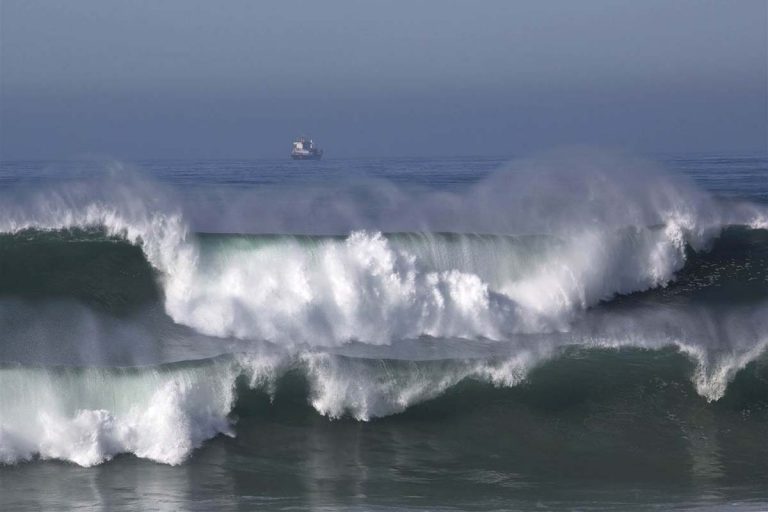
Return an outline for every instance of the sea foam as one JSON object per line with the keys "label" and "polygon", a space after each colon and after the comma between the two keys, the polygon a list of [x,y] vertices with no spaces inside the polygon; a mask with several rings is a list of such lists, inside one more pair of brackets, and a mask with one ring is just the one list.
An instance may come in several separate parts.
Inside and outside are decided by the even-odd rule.
{"label": "sea foam", "polygon": [[[621,169],[598,165],[574,174],[553,172],[537,164],[532,178],[518,179],[514,172],[498,174],[451,204],[451,220],[466,214],[467,230],[457,220],[457,233],[387,233],[380,229],[353,225],[340,237],[254,239],[233,235],[220,242],[191,234],[184,212],[142,182],[66,185],[2,204],[0,232],[97,228],[139,246],[158,273],[164,307],[170,318],[209,336],[271,342],[278,355],[225,357],[202,363],[131,369],[2,367],[0,371],[0,460],[9,463],[36,457],[64,459],[87,467],[126,452],[168,464],[178,464],[208,438],[233,434],[231,414],[238,378],[270,393],[276,379],[290,368],[298,369],[310,384],[309,403],[320,413],[335,419],[346,414],[362,421],[403,411],[412,405],[435,397],[467,378],[509,387],[521,383],[531,369],[566,345],[658,348],[675,345],[697,363],[692,380],[699,394],[710,400],[720,399],[733,375],[765,350],[766,342],[760,327],[739,337],[739,342],[727,347],[670,332],[664,313],[644,319],[614,319],[601,330],[584,328],[591,307],[615,296],[667,285],[685,264],[688,250],[705,250],[725,227],[734,224],[762,228],[766,212],[755,206],[723,205],[692,186],[656,175],[629,178]],[[504,357],[377,365],[335,355],[327,350],[353,342],[378,347],[422,337],[510,344]],[[422,220],[434,219],[436,198],[426,197]],[[520,336],[534,336],[538,343],[519,343]]]}

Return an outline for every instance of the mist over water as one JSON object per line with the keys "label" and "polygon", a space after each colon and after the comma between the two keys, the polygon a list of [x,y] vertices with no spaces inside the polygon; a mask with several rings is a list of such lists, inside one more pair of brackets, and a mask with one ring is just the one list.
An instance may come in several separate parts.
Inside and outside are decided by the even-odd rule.
{"label": "mist over water", "polygon": [[[337,487],[363,459],[372,476],[357,483],[383,497],[382,450],[403,462],[398,494],[426,492],[427,468],[489,491],[482,509],[515,496],[526,502],[526,486],[572,486],[588,453],[596,456],[586,473],[615,475],[648,485],[664,467],[682,501],[693,500],[683,480],[721,490],[743,479],[745,499],[767,499],[749,484],[766,472],[765,349],[768,341],[768,211],[764,159],[711,160],[660,163],[594,149],[572,148],[505,163],[478,160],[398,162],[349,160],[285,167],[267,162],[244,165],[198,162],[138,165],[116,162],[61,163],[29,172],[24,163],[3,163],[0,223],[0,455],[9,504],[20,501],[16,475],[62,460],[79,466],[111,468],[131,474],[142,459],[191,469],[212,464],[234,478],[241,471],[255,471],[252,494],[282,499],[308,492],[304,483],[268,491],[266,461],[298,461],[324,453],[323,448],[277,448],[305,435],[333,446],[354,431],[359,460],[335,470],[315,460]],[[451,459],[456,443],[486,431],[495,440],[476,444],[485,468],[462,467],[461,450]],[[746,193],[719,187],[714,174],[747,163]],[[343,489],[320,502],[354,504]],[[646,427],[624,428],[629,417],[648,418]],[[553,459],[543,447],[560,445],[565,455]],[[420,506],[406,498],[400,503],[381,501],[382,506]],[[417,445],[427,437],[436,444],[432,450]],[[637,473],[617,463],[620,454]],[[646,447],[644,458],[629,446]]]}
{"label": "mist over water", "polygon": [[[766,1],[522,2],[412,1],[399,8],[394,2],[156,2],[0,0],[0,511],[66,510],[133,511],[669,510],[768,511],[768,50]],[[290,141],[303,134],[325,152],[320,161],[292,161]]]}

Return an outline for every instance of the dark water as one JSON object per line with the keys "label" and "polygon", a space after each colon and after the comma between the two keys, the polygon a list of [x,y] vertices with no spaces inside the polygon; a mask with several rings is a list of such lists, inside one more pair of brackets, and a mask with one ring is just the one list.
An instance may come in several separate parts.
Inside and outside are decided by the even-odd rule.
{"label": "dark water", "polygon": [[0,507],[4,510],[306,510],[549,510],[763,510],[768,508],[768,206],[768,158],[754,155],[679,155],[640,161],[622,156],[579,152],[526,160],[475,158],[293,161],[5,162],[1,165],[0,252]]}

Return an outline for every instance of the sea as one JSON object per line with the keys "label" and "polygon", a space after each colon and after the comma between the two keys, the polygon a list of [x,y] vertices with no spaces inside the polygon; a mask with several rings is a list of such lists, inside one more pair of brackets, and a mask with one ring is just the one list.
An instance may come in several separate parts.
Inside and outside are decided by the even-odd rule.
{"label": "sea", "polygon": [[126,160],[89,156],[60,161],[1,161],[0,166],[0,511],[483,510],[768,510],[768,157],[765,153],[637,155],[615,150],[575,147],[519,156],[422,158],[194,160]]}

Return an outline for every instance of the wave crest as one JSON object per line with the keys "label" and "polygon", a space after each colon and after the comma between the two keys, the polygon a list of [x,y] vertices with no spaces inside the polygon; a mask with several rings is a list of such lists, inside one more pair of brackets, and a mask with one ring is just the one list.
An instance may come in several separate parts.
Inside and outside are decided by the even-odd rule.
{"label": "wave crest", "polygon": [[[166,464],[181,464],[201,443],[218,435],[235,436],[237,412],[248,413],[236,404],[250,392],[264,393],[274,400],[283,387],[292,385],[287,376],[296,372],[308,387],[302,396],[315,412],[332,419],[348,417],[363,421],[406,412],[416,405],[449,395],[469,380],[512,391],[521,388],[531,402],[551,400],[552,392],[572,393],[601,399],[614,386],[649,385],[661,357],[674,371],[662,372],[663,378],[685,380],[708,401],[725,396],[727,383],[765,348],[765,343],[758,349],[719,358],[700,352],[692,352],[689,346],[678,344],[678,352],[662,351],[654,355],[645,347],[595,342],[591,348],[539,346],[489,358],[413,360],[350,357],[315,351],[237,354],[199,361],[144,368],[111,369],[79,368],[0,367],[0,463],[11,464],[36,458],[65,460],[84,466],[97,465],[125,452]],[[460,396],[450,408],[458,415],[467,404]],[[282,403],[278,398],[268,408],[295,407],[293,399]],[[678,354],[689,355],[696,364],[693,374]],[[638,379],[622,382],[623,373],[645,372]],[[623,349],[606,352],[605,346]],[[698,409],[706,403],[693,401]],[[762,376],[754,382],[766,382]],[[612,380],[607,387],[604,377]]]}
{"label": "wave crest", "polygon": [[[377,344],[421,336],[506,339],[515,334],[565,331],[589,308],[613,297],[667,285],[686,262],[686,248],[706,249],[725,227],[734,224],[761,226],[766,212],[753,205],[721,203],[689,184],[648,169],[637,170],[637,163],[602,158],[589,165],[564,162],[527,163],[527,173],[515,168],[495,174],[463,196],[447,202],[453,208],[448,219],[464,213],[477,222],[483,221],[473,208],[507,221],[505,229],[492,235],[418,233],[387,236],[374,229],[353,231],[344,237],[198,237],[191,235],[180,207],[150,183],[133,178],[94,184],[80,183],[32,194],[3,205],[0,215],[0,232],[99,228],[139,246],[159,275],[165,309],[172,320],[213,336],[264,339],[285,344],[339,345],[354,340]],[[426,211],[433,212],[438,195],[418,198]]]}

